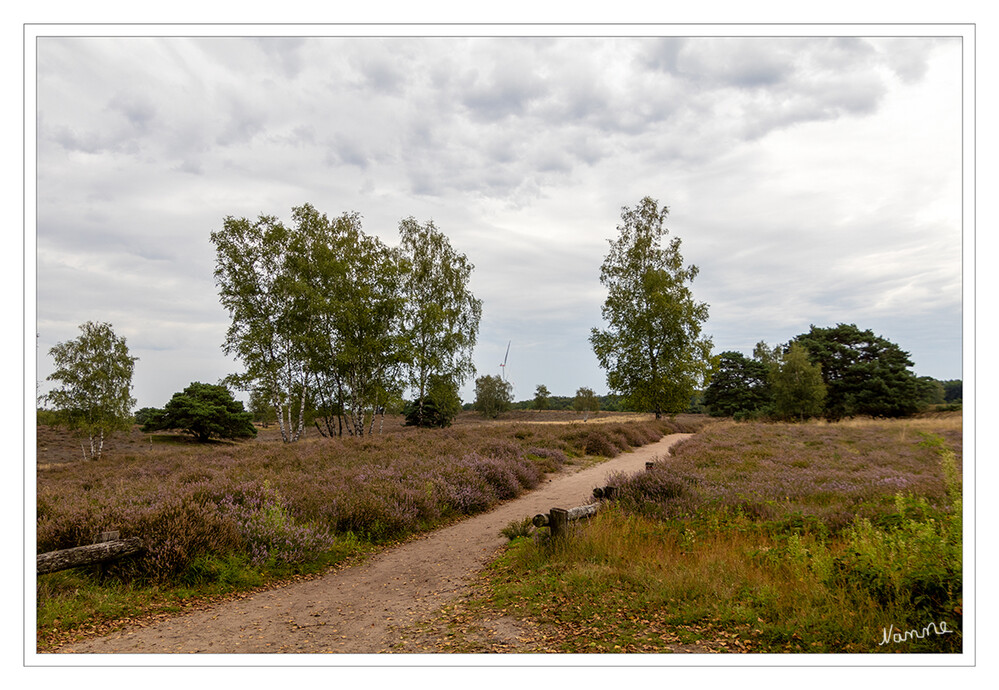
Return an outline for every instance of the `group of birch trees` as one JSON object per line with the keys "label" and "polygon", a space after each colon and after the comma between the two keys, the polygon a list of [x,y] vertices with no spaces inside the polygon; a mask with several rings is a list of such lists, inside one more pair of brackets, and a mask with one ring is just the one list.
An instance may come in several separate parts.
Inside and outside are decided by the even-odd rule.
{"label": "group of birch trees", "polygon": [[442,390],[453,393],[474,373],[472,355],[481,315],[481,304],[467,288],[473,266],[430,221],[422,225],[411,217],[399,223],[400,246],[391,247],[362,231],[360,215],[348,212],[331,219],[308,203],[294,209],[288,226],[275,217],[260,215],[255,221],[226,216],[222,229],[210,235],[216,250],[215,276],[222,305],[229,311],[231,319],[223,350],[241,361],[246,371],[228,378],[229,383],[273,405],[284,442],[297,441],[309,415],[323,435],[362,435],[373,433],[376,417],[383,421],[386,408],[399,406],[408,390],[418,407]]}

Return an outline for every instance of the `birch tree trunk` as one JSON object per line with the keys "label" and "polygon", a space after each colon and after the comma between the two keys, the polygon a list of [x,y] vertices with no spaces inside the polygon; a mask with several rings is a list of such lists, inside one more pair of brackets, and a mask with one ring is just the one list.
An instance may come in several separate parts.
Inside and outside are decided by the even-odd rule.
{"label": "birch tree trunk", "polygon": [[284,406],[275,398],[273,405],[278,422],[283,442],[288,442],[288,437],[285,425],[284,416]]}
{"label": "birch tree trunk", "polygon": [[293,440],[296,441],[300,439],[304,426],[304,415],[306,403],[307,391],[306,383],[303,381],[303,388],[300,402],[297,428]]}

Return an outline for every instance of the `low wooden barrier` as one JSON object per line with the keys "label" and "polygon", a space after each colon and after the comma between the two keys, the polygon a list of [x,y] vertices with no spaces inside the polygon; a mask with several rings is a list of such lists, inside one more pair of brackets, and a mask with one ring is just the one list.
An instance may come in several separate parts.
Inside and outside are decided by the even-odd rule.
{"label": "low wooden barrier", "polygon": [[[600,502],[567,509],[553,507],[548,514],[539,514],[533,517],[532,523],[536,527],[549,527],[552,538],[558,538],[564,536],[568,533],[569,523],[590,517],[596,514],[602,506]],[[609,486],[595,488],[592,495],[599,499],[611,499],[615,492],[615,487]]]}
{"label": "low wooden barrier", "polygon": [[144,547],[141,539],[134,537],[122,540],[117,532],[105,532],[98,535],[96,542],[92,544],[40,554],[36,556],[36,568],[39,575],[79,566],[105,562],[117,559],[140,552]]}

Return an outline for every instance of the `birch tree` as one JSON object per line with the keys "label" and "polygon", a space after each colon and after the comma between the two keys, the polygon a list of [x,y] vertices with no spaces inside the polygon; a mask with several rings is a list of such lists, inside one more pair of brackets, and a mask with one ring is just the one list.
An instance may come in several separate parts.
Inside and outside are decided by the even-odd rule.
{"label": "birch tree", "polygon": [[[446,391],[457,390],[475,371],[472,356],[482,312],[482,303],[469,291],[468,284],[474,267],[464,254],[458,253],[444,234],[430,220],[421,226],[413,217],[400,222],[402,265],[401,287],[405,305],[403,313],[403,330],[408,348],[408,384],[414,395],[415,419],[422,419],[424,404],[432,390]],[[435,408],[450,404],[445,400],[433,400]]]}
{"label": "birch tree", "polygon": [[334,367],[346,399],[345,415],[349,423],[348,432],[353,435],[364,435],[365,417],[370,413],[369,434],[376,414],[384,409],[399,388],[397,381],[403,359],[402,337],[399,328],[402,304],[399,288],[399,271],[393,252],[376,238],[357,233],[346,236],[344,249],[349,257],[347,279],[350,286],[348,297],[336,311],[337,349],[333,356]]}
{"label": "birch tree", "polygon": [[58,344],[48,351],[55,361],[56,369],[46,380],[60,382],[60,386],[42,397],[60,412],[64,424],[86,436],[89,441],[89,452],[83,447],[84,459],[98,460],[101,456],[105,438],[115,431],[130,429],[132,422],[132,409],[136,401],[131,397],[132,379],[136,358],[130,355],[124,338],[117,337],[109,323],[87,322],[80,326],[81,334],[78,338]]}
{"label": "birch tree", "polygon": [[301,335],[308,318],[301,310],[301,300],[295,300],[294,283],[288,271],[289,252],[293,238],[291,233],[276,217],[260,215],[254,223],[244,218],[225,217],[222,230],[210,234],[216,249],[215,277],[222,305],[229,311],[231,321],[222,350],[242,361],[246,372],[228,377],[227,381],[242,390],[257,390],[268,399],[275,411],[283,442],[296,442],[302,434],[311,377],[305,358]]}
{"label": "birch tree", "polygon": [[611,390],[626,395],[632,408],[653,411],[658,419],[664,414],[674,414],[687,409],[694,391],[704,384],[709,375],[711,340],[701,335],[702,324],[708,317],[708,304],[694,301],[689,285],[699,272],[695,265],[684,266],[678,237],[671,238],[666,246],[661,245],[668,232],[664,225],[669,208],[646,196],[634,209],[623,207],[618,238],[610,241],[610,251],[602,264],[600,281],[609,291],[601,312],[608,326],[603,330],[592,328],[590,341],[601,367],[607,371],[607,383]]}
{"label": "birch tree", "polygon": [[405,356],[401,332],[402,296],[400,292],[400,265],[398,253],[362,231],[360,215],[348,212],[332,220],[307,203],[294,209],[295,235],[289,266],[293,283],[294,300],[302,317],[300,339],[304,346],[309,369],[314,378],[314,396],[326,426],[316,426],[325,435],[361,435],[373,433],[376,415],[384,419],[384,410],[401,396],[400,376]]}
{"label": "birch tree", "polygon": [[573,409],[577,412],[583,412],[583,421],[586,422],[590,413],[595,413],[599,411],[599,400],[592,389],[586,387],[582,387],[577,390],[573,404]]}

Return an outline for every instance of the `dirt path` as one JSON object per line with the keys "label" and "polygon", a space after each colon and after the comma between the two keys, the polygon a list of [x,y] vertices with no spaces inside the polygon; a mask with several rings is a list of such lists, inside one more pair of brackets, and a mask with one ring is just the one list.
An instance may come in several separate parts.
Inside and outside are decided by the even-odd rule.
{"label": "dirt path", "polygon": [[507,540],[498,533],[512,521],[547,512],[553,507],[570,507],[591,501],[592,489],[605,484],[610,473],[644,471],[645,462],[668,454],[670,447],[690,434],[675,434],[574,474],[558,476],[527,495],[505,503],[492,510],[380,554],[357,566],[345,569],[316,580],[300,582],[143,627],[133,628],[61,648],[64,653],[125,653],[148,654],[177,653],[241,654],[260,653],[335,653],[368,654],[390,651],[398,640],[393,630],[429,617],[465,591],[474,574],[490,561]]}

